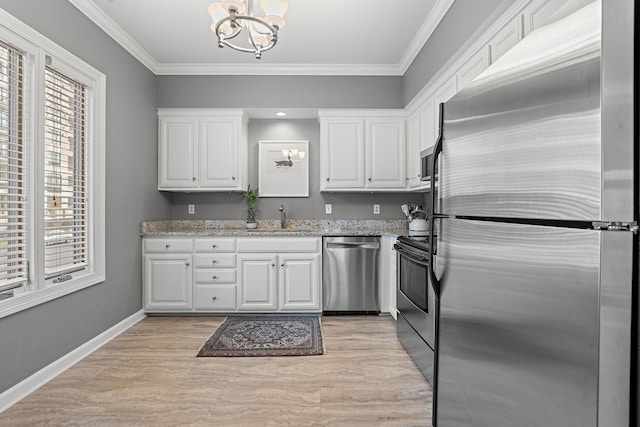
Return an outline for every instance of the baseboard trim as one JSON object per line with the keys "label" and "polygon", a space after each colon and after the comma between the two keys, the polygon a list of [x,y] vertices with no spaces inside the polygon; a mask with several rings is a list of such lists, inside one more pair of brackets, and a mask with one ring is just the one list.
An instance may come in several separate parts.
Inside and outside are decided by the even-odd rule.
{"label": "baseboard trim", "polygon": [[0,394],[0,414],[44,385],[66,370],[74,365],[146,317],[144,311],[140,310],[97,336],[46,366],[14,386]]}

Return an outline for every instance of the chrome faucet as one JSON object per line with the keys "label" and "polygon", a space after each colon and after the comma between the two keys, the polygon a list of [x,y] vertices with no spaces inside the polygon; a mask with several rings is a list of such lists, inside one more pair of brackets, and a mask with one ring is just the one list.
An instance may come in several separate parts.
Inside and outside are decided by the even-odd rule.
{"label": "chrome faucet", "polygon": [[281,229],[285,229],[286,227],[286,215],[285,210],[283,205],[282,204],[279,208],[281,219]]}

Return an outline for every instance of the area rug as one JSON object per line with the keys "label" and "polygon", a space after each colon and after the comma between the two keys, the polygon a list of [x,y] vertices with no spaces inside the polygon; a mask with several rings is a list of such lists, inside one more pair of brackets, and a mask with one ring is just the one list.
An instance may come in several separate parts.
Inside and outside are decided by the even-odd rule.
{"label": "area rug", "polygon": [[321,325],[319,316],[261,316],[241,317],[226,317],[212,335],[201,348],[196,357],[226,357],[295,356],[320,355],[324,354],[324,348]]}

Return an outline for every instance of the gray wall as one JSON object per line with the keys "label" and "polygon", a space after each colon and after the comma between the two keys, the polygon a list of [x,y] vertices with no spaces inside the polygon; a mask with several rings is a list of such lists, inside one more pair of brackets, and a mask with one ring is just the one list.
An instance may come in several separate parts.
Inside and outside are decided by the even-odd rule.
{"label": "gray wall", "polygon": [[[309,198],[261,198],[256,219],[279,219],[278,207],[283,203],[289,219],[404,219],[399,206],[409,201],[414,205],[422,203],[422,194],[370,194],[320,193],[320,167],[319,162],[320,150],[319,145],[320,133],[318,120],[250,120],[248,136],[249,146],[249,182],[253,188],[258,187],[258,140],[309,140]],[[171,219],[245,219],[246,214],[240,194],[192,193],[172,193],[171,198]],[[187,215],[187,204],[196,204],[196,215]],[[324,206],[327,202],[333,205],[333,214],[326,216]],[[381,204],[381,215],[373,215],[373,203]]]}
{"label": "gray wall", "polygon": [[489,26],[512,2],[508,0],[456,0],[450,8],[443,19],[422,48],[403,77],[402,98],[405,107],[420,91],[461,48],[466,45],[470,45],[475,39],[474,35],[479,34],[486,30]]}
{"label": "gray wall", "polygon": [[402,95],[402,77],[330,76],[157,76],[157,107],[191,108],[262,108],[266,107],[295,108],[403,108]]}
{"label": "gray wall", "polygon": [[139,223],[144,220],[167,218],[170,211],[168,198],[157,191],[157,121],[155,107],[155,76],[100,30],[66,0],[0,0],[0,7],[101,71],[107,76],[106,159],[106,276],[105,282],[4,318],[0,319],[0,393],[134,313],[141,309],[141,240],[139,234]]}

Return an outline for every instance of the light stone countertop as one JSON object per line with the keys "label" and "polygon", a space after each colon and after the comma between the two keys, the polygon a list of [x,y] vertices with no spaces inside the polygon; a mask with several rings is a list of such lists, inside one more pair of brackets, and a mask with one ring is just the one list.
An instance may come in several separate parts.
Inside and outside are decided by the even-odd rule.
{"label": "light stone countertop", "polygon": [[401,220],[287,220],[285,229],[280,229],[280,220],[259,220],[257,228],[252,230],[246,228],[244,221],[238,220],[163,220],[142,222],[140,232],[142,237],[157,236],[277,236],[386,236],[394,237],[407,234],[406,221]]}

